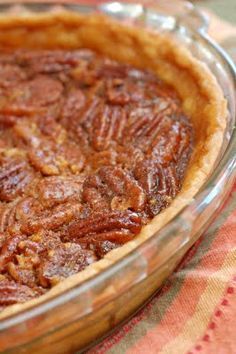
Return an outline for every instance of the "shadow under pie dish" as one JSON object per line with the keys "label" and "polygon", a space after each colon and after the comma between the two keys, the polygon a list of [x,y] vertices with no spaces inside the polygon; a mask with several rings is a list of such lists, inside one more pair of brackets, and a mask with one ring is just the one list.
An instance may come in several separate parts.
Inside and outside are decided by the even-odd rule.
{"label": "shadow under pie dish", "polygon": [[0,113],[0,194],[1,246],[0,265],[1,269],[0,294],[1,317],[23,310],[54,296],[96,275],[130,252],[165,225],[190,202],[211,174],[222,146],[226,120],[226,103],[215,79],[208,69],[168,35],[153,33],[131,26],[122,24],[101,15],[83,15],[67,12],[48,14],[27,14],[22,17],[12,15],[6,18],[0,17],[0,88],[1,92]]}

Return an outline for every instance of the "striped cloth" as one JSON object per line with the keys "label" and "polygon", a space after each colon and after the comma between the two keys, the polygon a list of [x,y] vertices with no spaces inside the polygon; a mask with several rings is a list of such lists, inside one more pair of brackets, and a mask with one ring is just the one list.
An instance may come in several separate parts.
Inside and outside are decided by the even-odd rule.
{"label": "striped cloth", "polygon": [[118,354],[122,353],[135,354],[150,354],[155,353],[172,354],[193,354],[198,353],[203,354],[236,354],[236,197],[236,184],[226,204],[219,214],[215,222],[187,254],[181,264],[162,289],[152,300],[152,301],[125,325],[111,336],[95,347],[87,352],[87,354]]}

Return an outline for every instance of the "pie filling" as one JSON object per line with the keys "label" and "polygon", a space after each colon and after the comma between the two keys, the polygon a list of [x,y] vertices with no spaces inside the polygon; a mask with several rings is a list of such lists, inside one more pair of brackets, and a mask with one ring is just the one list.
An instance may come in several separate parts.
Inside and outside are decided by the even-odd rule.
{"label": "pie filling", "polygon": [[102,258],[109,251],[122,245],[140,233],[141,228],[166,207],[180,190],[191,154],[193,143],[193,131],[190,121],[182,111],[181,102],[174,90],[165,84],[149,71],[144,71],[116,62],[85,49],[74,51],[18,51],[1,53],[0,58],[0,308],[37,297],[65,278],[82,270],[90,264]]}

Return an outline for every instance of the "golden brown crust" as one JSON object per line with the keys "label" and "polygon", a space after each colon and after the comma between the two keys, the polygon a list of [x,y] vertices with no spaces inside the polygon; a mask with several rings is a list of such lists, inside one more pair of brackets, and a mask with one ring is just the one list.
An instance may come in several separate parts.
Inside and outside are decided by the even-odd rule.
{"label": "golden brown crust", "polygon": [[191,118],[195,131],[195,149],[182,190],[172,203],[170,207],[153,219],[151,223],[144,227],[137,238],[123,246],[108,253],[103,260],[93,264],[83,271],[70,277],[50,290],[47,294],[26,303],[14,305],[3,311],[0,315],[0,319],[31,307],[57,295],[62,291],[70,288],[97,274],[128,253],[161,228],[180,212],[183,207],[189,204],[210,175],[213,169],[221,150],[226,122],[226,102],[223,97],[221,90],[214,77],[205,65],[194,58],[189,51],[177,43],[170,36],[146,31],[132,26],[124,25],[100,15],[85,16],[68,12],[60,12],[52,14],[46,14],[34,15],[26,12],[23,16],[0,16],[0,47],[51,48],[64,48],[69,49],[85,47],[93,49],[116,60],[134,65],[141,68],[149,68],[165,81],[176,89],[182,99],[185,112]]}

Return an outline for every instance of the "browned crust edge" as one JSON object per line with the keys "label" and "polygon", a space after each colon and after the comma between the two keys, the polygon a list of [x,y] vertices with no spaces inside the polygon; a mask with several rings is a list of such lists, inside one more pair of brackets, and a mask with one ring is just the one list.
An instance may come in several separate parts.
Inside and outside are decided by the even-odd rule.
{"label": "browned crust edge", "polygon": [[187,205],[192,201],[195,195],[206,181],[213,169],[222,147],[227,114],[226,103],[221,90],[216,80],[209,70],[206,65],[195,59],[189,51],[166,34],[151,33],[142,29],[122,24],[100,15],[92,15],[86,16],[68,12],[59,12],[50,14],[37,14],[25,13],[21,16],[13,15],[0,15],[0,47],[6,46],[14,48],[23,46],[29,48],[76,48],[85,47],[90,48],[119,61],[126,62],[141,68],[149,68],[177,90],[183,101],[183,107],[186,113],[191,117],[196,133],[196,141],[194,153],[181,191],[169,207],[150,222],[134,240],[121,247],[110,252],[101,260],[89,266],[85,270],[66,279],[52,289],[47,294],[26,303],[13,305],[5,309],[0,315],[0,319],[4,318],[30,308],[41,303],[97,274],[133,250],[165,225]]}

